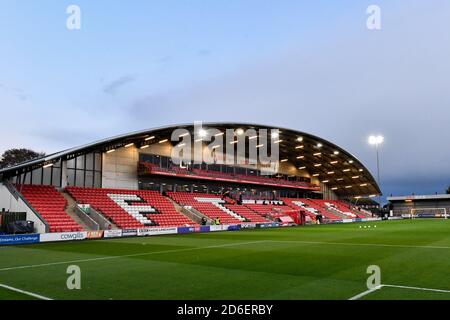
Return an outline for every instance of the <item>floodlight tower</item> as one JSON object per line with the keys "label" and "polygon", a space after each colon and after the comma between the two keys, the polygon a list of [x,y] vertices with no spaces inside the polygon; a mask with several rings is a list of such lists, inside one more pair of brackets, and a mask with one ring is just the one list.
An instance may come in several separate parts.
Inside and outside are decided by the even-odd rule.
{"label": "floodlight tower", "polygon": [[[380,145],[382,145],[384,141],[384,137],[381,135],[375,136],[373,135],[369,137],[368,142],[370,145],[374,145],[376,147],[377,167],[377,182],[380,188],[381,188],[380,174],[380,170],[379,151]],[[381,200],[380,198],[379,196],[379,200]],[[380,205],[381,207],[381,202]]]}

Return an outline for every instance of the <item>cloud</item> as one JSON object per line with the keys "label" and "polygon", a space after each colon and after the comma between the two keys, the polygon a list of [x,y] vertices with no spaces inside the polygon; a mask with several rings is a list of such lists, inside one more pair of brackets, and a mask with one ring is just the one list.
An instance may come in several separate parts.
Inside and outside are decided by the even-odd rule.
{"label": "cloud", "polygon": [[117,93],[118,90],[124,86],[135,81],[137,79],[133,76],[123,76],[107,84],[103,87],[103,91],[104,93],[113,95]]}

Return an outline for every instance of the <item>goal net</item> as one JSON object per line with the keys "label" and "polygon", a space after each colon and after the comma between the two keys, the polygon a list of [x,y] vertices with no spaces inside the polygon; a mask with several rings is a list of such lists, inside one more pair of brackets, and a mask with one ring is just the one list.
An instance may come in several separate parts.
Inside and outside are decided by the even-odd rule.
{"label": "goal net", "polygon": [[447,219],[448,215],[447,208],[413,208],[415,209],[411,209],[411,217],[412,219],[419,218],[442,218]]}

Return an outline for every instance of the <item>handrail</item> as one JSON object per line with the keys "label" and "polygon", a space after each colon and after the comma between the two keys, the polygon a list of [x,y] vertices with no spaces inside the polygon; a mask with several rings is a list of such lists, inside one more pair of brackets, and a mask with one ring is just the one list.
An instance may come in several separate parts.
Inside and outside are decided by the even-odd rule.
{"label": "handrail", "polygon": [[18,202],[19,197],[25,204],[36,216],[45,226],[45,231],[47,234],[50,230],[50,228],[48,222],[42,217],[38,211],[34,209],[34,208],[28,201],[17,189],[9,180],[2,181],[5,186]]}

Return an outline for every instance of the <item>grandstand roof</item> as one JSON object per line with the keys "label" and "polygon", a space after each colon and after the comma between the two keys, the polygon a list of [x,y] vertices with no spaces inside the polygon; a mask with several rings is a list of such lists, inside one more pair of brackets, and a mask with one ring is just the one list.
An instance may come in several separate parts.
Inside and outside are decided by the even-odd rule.
{"label": "grandstand roof", "polygon": [[[377,195],[382,193],[374,178],[367,168],[353,155],[342,148],[322,138],[303,132],[295,130],[271,126],[247,123],[231,123],[215,122],[213,123],[202,123],[203,128],[215,128],[221,130],[233,128],[252,129],[280,129],[280,159],[286,159],[311,175],[316,175],[321,182],[325,181],[339,196]],[[145,138],[153,137],[154,144],[164,139],[169,139],[174,129],[186,129],[190,131],[193,137],[194,124],[179,124],[148,129],[120,135],[65,150],[0,170],[0,178],[12,176],[33,170],[62,159],[72,159],[80,155],[96,151],[103,152],[122,147],[130,143],[135,143],[138,147],[146,143]],[[299,159],[299,155],[304,157]]]}

